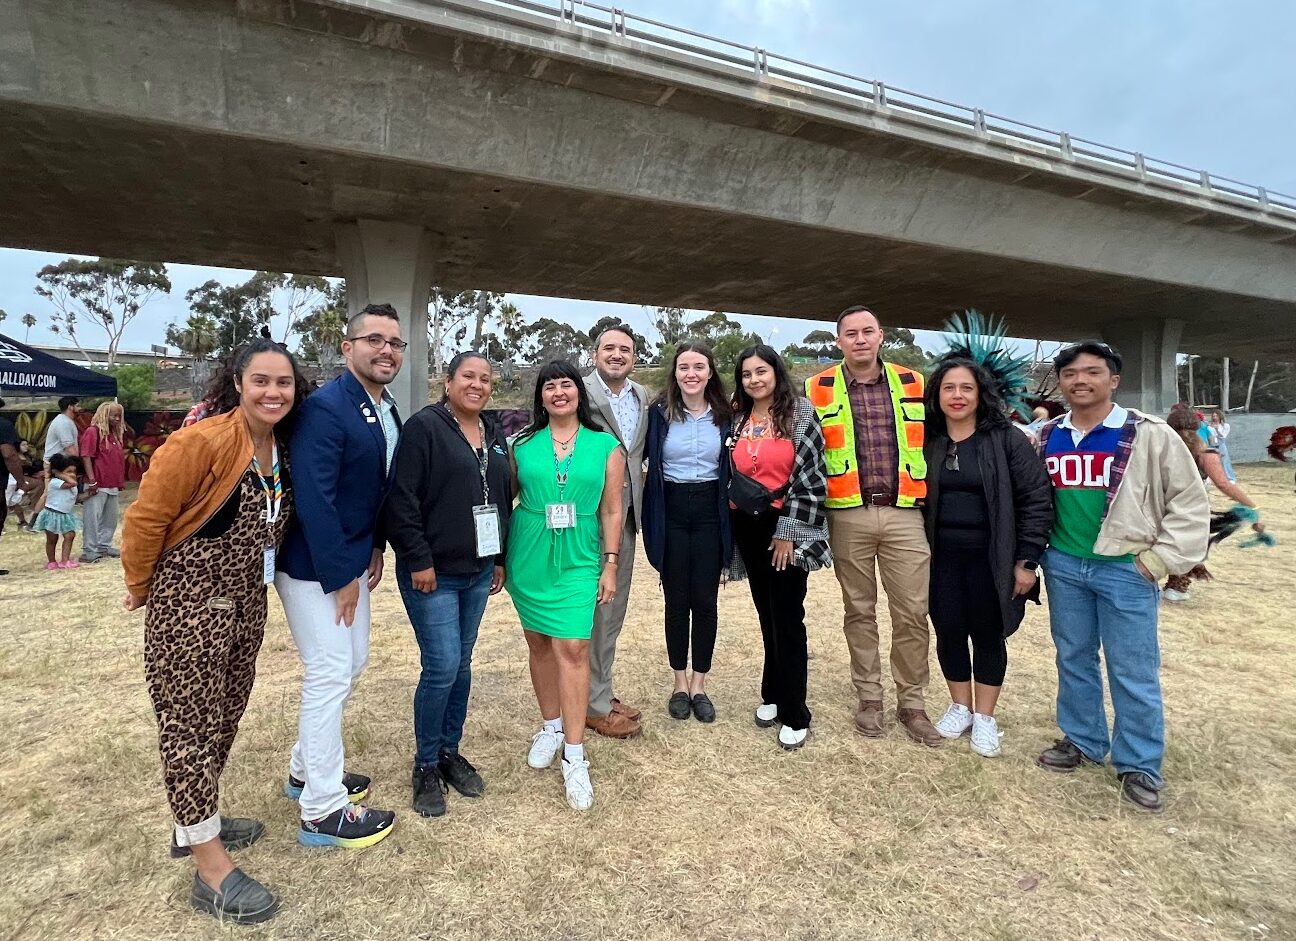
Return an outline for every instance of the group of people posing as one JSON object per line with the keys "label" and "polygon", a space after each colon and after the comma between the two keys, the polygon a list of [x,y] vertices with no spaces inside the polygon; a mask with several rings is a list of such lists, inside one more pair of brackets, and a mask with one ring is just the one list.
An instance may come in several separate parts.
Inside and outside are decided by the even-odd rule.
{"label": "group of people posing", "polygon": [[[1059,678],[1057,716],[1063,735],[1037,762],[1059,772],[1111,759],[1125,796],[1143,809],[1159,810],[1164,739],[1157,635],[1158,579],[1190,570],[1206,556],[1210,506],[1190,449],[1162,420],[1113,403],[1122,361],[1105,343],[1085,342],[1060,352],[1054,366],[1070,410],[1029,437],[1012,427],[998,374],[968,350],[951,350],[930,376],[880,359],[884,330],[874,311],[851,306],[836,321],[842,359],[796,387],[775,350],[758,344],[739,355],[729,395],[706,344],[681,342],[656,397],[631,378],[637,354],[631,330],[612,326],[598,336],[590,375],[563,361],[540,368],[529,424],[510,440],[484,415],[495,376],[480,353],[459,353],[447,368],[443,399],[402,420],[386,387],[401,369],[405,344],[396,310],[372,304],[350,320],[342,348],[347,371],[312,394],[290,353],[267,339],[243,347],[207,400],[206,417],[172,435],[157,452],[124,522],[125,608],[146,608],[145,659],[174,831],[171,855],[194,857],[193,906],[223,919],[256,923],[276,913],[276,895],[236,867],[228,853],[260,838],[262,823],[219,814],[219,780],[252,686],[273,583],[304,667],[298,735],[286,768],[284,792],[299,801],[301,844],[367,847],[391,834],[396,813],[365,806],[371,779],[345,768],[342,711],[368,659],[371,595],[384,575],[384,549],[394,549],[397,584],[420,649],[421,671],[413,697],[412,809],[425,817],[446,814],[448,792],[479,799],[487,782],[461,750],[477,632],[491,595],[507,589],[522,625],[539,716],[526,760],[536,770],[559,762],[568,805],[586,811],[595,801],[585,732],[626,739],[641,732],[642,711],[618,697],[613,672],[639,535],[665,595],[665,650],[675,683],[664,708],[672,720],[714,722],[718,711],[707,690],[718,628],[717,597],[722,580],[747,580],[764,644],[764,668],[752,720],[792,751],[810,735],[805,604],[809,572],[832,566],[842,590],[858,732],[873,739],[888,734],[876,608],[879,574],[889,603],[896,722],[912,740],[933,747],[967,734],[978,755],[1001,754],[995,713],[1007,666],[1007,644],[1046,575]],[[929,615],[951,703],[935,724],[927,714]],[[1099,651],[1104,653],[1116,717],[1113,737],[1104,710]]]}

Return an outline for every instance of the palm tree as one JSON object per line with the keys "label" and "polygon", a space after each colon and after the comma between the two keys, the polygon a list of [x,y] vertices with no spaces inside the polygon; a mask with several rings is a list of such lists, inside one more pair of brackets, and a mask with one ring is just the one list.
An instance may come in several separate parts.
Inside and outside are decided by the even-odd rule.
{"label": "palm tree", "polygon": [[26,329],[24,338],[24,342],[28,342],[30,330],[37,322],[36,317],[30,313],[23,314],[21,321]]}

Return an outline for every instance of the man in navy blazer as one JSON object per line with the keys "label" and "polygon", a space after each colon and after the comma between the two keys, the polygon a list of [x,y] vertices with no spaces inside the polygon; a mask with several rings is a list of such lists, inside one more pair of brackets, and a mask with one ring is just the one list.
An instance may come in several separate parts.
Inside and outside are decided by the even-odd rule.
{"label": "man in navy blazer", "polygon": [[298,739],[292,751],[285,794],[300,801],[299,843],[310,846],[334,845],[357,848],[374,844],[390,833],[396,814],[362,807],[371,779],[344,771],[341,716],[350,693],[367,662],[370,630],[370,593],[381,581],[385,543],[379,523],[400,431],[400,418],[387,387],[402,366],[405,345],[397,312],[388,304],[370,305],[350,320],[341,346],[347,371],[306,398],[300,408],[288,452],[296,517],[278,556],[276,587],[304,668]]}

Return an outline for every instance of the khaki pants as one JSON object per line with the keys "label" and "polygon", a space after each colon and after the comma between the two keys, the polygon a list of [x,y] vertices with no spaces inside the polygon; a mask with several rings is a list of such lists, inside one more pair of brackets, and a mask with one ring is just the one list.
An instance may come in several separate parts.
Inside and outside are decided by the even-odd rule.
{"label": "khaki pants", "polygon": [[930,554],[920,509],[865,506],[828,510],[829,540],[845,606],[844,629],[850,654],[853,681],[859,700],[882,701],[882,690],[878,626],[876,616],[877,590],[875,563],[887,595],[892,624],[891,671],[897,690],[897,707],[924,709],[924,692],[929,680],[928,652],[931,633],[927,624]]}
{"label": "khaki pants", "polygon": [[613,693],[612,675],[617,643],[626,615],[633,572],[635,554],[636,532],[633,515],[628,513],[623,530],[618,561],[616,592],[613,601],[596,606],[594,621],[589,647],[590,675],[590,698],[588,712],[591,716],[607,716],[611,710]]}

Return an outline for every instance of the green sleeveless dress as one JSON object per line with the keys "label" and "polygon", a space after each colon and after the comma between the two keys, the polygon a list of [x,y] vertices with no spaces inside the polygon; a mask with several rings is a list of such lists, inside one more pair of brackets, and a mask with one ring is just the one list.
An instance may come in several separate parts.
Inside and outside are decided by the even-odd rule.
{"label": "green sleeveless dress", "polygon": [[[510,518],[505,582],[524,629],[563,639],[589,639],[592,631],[602,553],[597,510],[603,494],[607,458],[620,444],[613,435],[580,427],[574,440],[567,482],[560,495],[555,472],[552,438],[548,426],[513,448],[520,489],[517,505]],[[552,531],[546,524],[546,504],[563,502],[576,503],[576,527]]]}

